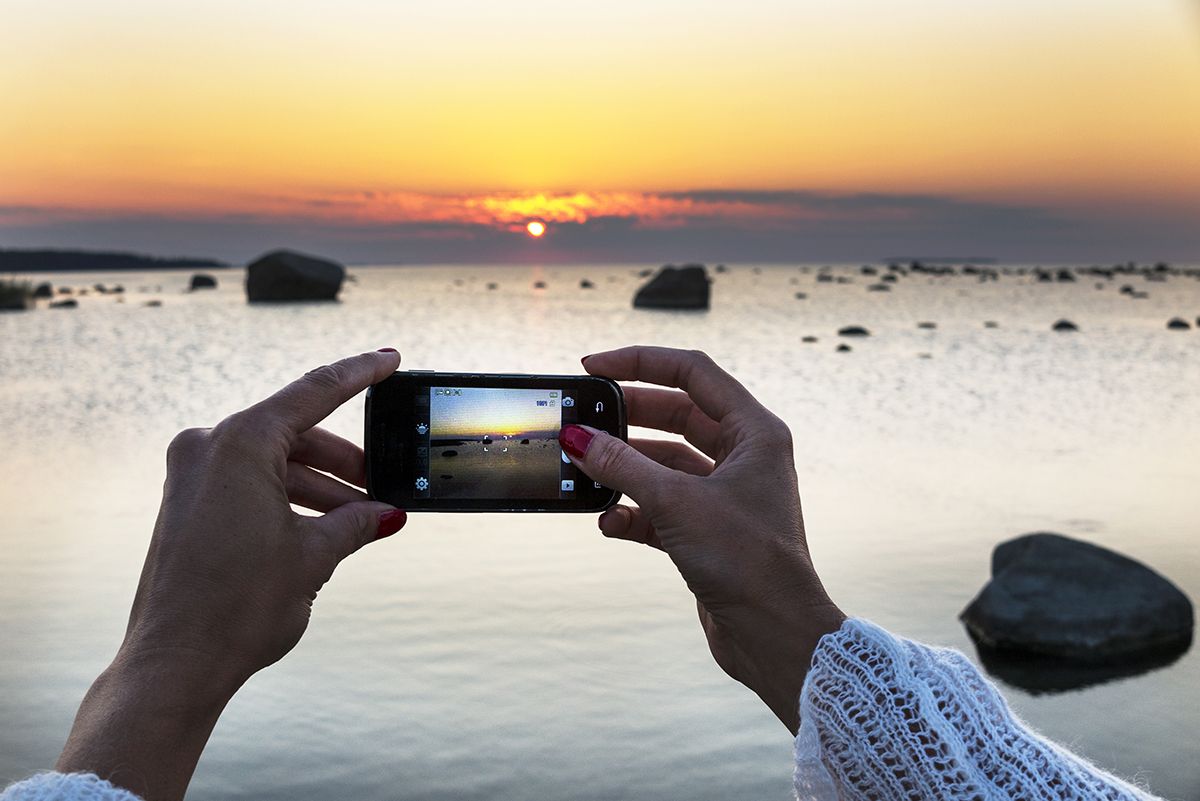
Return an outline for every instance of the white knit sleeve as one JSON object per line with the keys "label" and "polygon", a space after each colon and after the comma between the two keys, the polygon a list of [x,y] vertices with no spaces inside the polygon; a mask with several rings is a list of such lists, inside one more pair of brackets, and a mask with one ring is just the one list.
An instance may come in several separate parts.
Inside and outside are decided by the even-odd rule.
{"label": "white knit sleeve", "polygon": [[1055,801],[1150,801],[1153,797],[1034,733],[1014,716],[995,687],[960,653],[897,638],[867,621],[851,618],[836,632],[821,638],[800,698],[801,727],[796,739],[795,793],[803,801],[895,801],[911,799],[953,799]]}
{"label": "white knit sleeve", "polygon": [[36,775],[26,780],[8,786],[0,795],[0,801],[143,801],[140,797],[126,790],[119,788],[91,773],[74,773],[66,774],[50,772]]}

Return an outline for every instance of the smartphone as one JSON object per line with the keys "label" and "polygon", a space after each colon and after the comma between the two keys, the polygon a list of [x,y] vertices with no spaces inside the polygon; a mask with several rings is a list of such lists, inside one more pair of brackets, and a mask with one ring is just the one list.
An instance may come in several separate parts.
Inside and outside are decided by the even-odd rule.
{"label": "smartphone", "polygon": [[398,372],[367,390],[365,434],[368,491],[372,498],[412,511],[475,512],[598,512],[615,504],[621,495],[584,475],[566,456],[557,441],[561,426],[572,423],[589,425],[626,440],[627,427],[623,394],[616,381],[590,376],[522,375],[436,372],[415,370]]}

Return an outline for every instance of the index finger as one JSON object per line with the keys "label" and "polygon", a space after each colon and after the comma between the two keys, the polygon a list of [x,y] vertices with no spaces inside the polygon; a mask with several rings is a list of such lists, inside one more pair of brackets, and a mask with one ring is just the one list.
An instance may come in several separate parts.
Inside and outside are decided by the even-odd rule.
{"label": "index finger", "polygon": [[360,354],[312,370],[266,399],[252,406],[241,414],[266,421],[279,420],[293,434],[298,434],[318,424],[340,406],[368,387],[385,379],[397,369],[400,363],[400,354],[390,349]]}
{"label": "index finger", "polygon": [[632,346],[585,357],[582,364],[588,373],[618,380],[639,381],[683,389],[701,411],[717,422],[735,410],[761,407],[751,393],[703,352],[652,346]]}

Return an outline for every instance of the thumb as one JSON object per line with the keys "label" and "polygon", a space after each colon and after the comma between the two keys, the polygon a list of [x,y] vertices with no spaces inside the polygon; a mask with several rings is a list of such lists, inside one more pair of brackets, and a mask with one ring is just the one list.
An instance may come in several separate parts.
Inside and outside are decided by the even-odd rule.
{"label": "thumb", "polygon": [[606,486],[626,494],[642,506],[652,505],[654,501],[676,477],[675,471],[663,466],[644,455],[620,439],[590,426],[568,424],[561,429],[559,436],[561,446],[571,460],[591,478]]}
{"label": "thumb", "polygon": [[383,503],[363,501],[344,504],[319,517],[308,519],[321,551],[333,556],[335,565],[368,543],[391,535],[403,527],[407,519],[406,511]]}

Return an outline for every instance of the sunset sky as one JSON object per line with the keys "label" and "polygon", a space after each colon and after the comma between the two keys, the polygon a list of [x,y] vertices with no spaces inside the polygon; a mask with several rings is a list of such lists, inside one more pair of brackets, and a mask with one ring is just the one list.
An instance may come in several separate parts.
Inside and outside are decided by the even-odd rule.
{"label": "sunset sky", "polygon": [[[373,0],[173,3],[156,0],[0,0],[0,246],[102,247],[244,260],[281,244],[356,262],[774,260],[873,260],[892,255],[980,255],[1012,260],[1200,260],[1200,7],[1195,0],[825,0],[821,1],[609,0],[603,3]],[[524,232],[532,218],[549,224],[537,241]]]}

